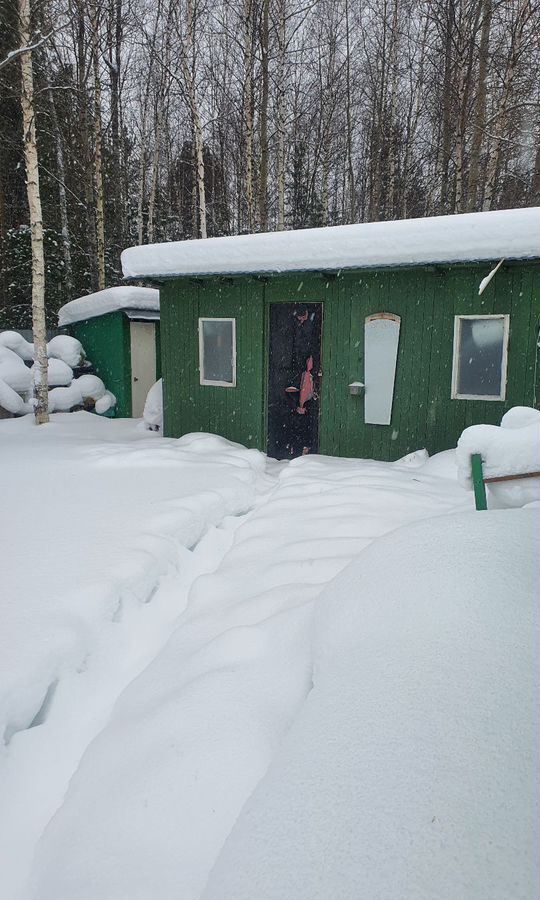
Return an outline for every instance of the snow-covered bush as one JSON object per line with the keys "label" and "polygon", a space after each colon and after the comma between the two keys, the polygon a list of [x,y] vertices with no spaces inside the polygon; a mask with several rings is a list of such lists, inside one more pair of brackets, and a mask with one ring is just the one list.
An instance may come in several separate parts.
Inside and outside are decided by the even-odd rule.
{"label": "snow-covered bush", "polygon": [[[48,358],[49,408],[51,412],[69,411],[80,408],[93,409],[99,414],[104,414],[116,404],[116,398],[96,375],[84,374],[75,379],[73,370],[89,364],[80,341],[67,335],[58,335],[50,340],[47,346]],[[31,398],[33,386],[38,381],[39,369],[35,363],[30,367],[26,364],[34,360],[34,346],[15,331],[0,332],[0,407],[13,415],[22,415],[34,410]]]}
{"label": "snow-covered bush", "polygon": [[[73,377],[73,371],[71,367],[60,359],[53,358],[48,360],[48,383],[50,387],[63,386],[71,384]],[[39,380],[39,367],[35,363],[31,370],[33,377],[34,383],[37,384]]]}
{"label": "snow-covered bush", "polygon": [[106,388],[101,379],[94,375],[87,374],[74,379],[68,386],[54,388],[49,393],[49,407],[51,412],[66,412],[78,407],[94,407],[96,412],[100,414],[105,412],[116,403],[116,398]]}
{"label": "snow-covered bush", "polygon": [[159,379],[149,390],[146,400],[143,413],[143,420],[147,429],[155,431],[162,431],[163,425],[163,407],[162,384],[162,379]]}
{"label": "snow-covered bush", "polygon": [[32,406],[15,390],[11,387],[9,383],[0,377],[0,407],[13,415],[23,415],[28,412],[32,412]]}
{"label": "snow-covered bush", "polygon": [[[472,490],[471,466],[471,455],[480,454],[483,461],[483,473],[486,478],[525,474],[540,471],[540,411],[533,408],[523,407],[514,407],[503,416],[500,427],[486,424],[472,426],[464,430],[458,442],[457,453],[458,475],[460,482],[465,488]],[[499,507],[521,507],[529,503],[540,501],[540,477],[487,484],[492,505]]]}
{"label": "snow-covered bush", "polygon": [[20,357],[12,350],[5,346],[0,346],[0,379],[18,393],[23,394],[31,389],[32,379],[31,372]]}
{"label": "snow-covered bush", "polygon": [[20,333],[13,331],[0,332],[0,347],[5,347],[11,350],[19,356],[23,360],[33,361],[34,357],[34,349],[33,344],[27,341]]}
{"label": "snow-covered bush", "polygon": [[81,343],[76,339],[68,335],[57,335],[50,340],[47,345],[47,349],[48,357],[61,360],[72,368],[84,366],[87,362],[85,353]]}

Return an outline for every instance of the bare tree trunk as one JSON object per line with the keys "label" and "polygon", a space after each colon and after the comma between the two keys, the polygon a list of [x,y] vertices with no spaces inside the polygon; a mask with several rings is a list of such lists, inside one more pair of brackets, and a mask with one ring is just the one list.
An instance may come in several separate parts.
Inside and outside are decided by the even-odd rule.
{"label": "bare tree trunk", "polygon": [[86,231],[85,240],[87,248],[88,265],[91,275],[91,286],[96,291],[98,287],[96,233],[95,217],[93,164],[91,146],[87,89],[86,44],[85,26],[86,20],[84,0],[76,0],[77,58],[77,92],[81,140],[83,154],[85,215],[86,223]]}
{"label": "bare tree trunk", "polygon": [[103,290],[105,286],[105,249],[104,216],[103,166],[102,157],[102,131],[101,108],[101,88],[99,48],[99,19],[97,3],[93,1],[89,8],[89,13],[92,36],[92,48],[94,83],[94,167],[96,222],[98,290]]}
{"label": "bare tree trunk", "polygon": [[114,208],[114,215],[110,230],[113,238],[114,250],[120,252],[125,239],[126,229],[126,198],[122,174],[124,167],[120,109],[121,103],[121,75],[123,28],[123,19],[122,0],[109,0],[107,31],[107,45],[108,53],[106,59],[109,71],[111,117],[110,124],[111,129],[112,161],[111,171],[115,203]]}
{"label": "bare tree trunk", "polygon": [[345,0],[346,53],[346,109],[347,131],[347,176],[349,200],[349,212],[348,221],[354,224],[356,215],[356,190],[353,157],[352,134],[351,90],[350,53],[349,1]]}
{"label": "bare tree trunk", "polygon": [[536,144],[536,149],[534,169],[531,189],[532,197],[532,202],[536,205],[540,205],[540,124],[537,131]]}
{"label": "bare tree trunk", "polygon": [[198,199],[199,227],[200,237],[204,239],[207,235],[204,147],[204,138],[197,93],[195,69],[194,49],[195,33],[195,10],[193,0],[187,0],[186,7],[186,39],[182,42],[181,53],[182,68],[190,107],[194,137],[195,151],[196,178]]}
{"label": "bare tree trunk", "polygon": [[149,244],[154,242],[154,233],[155,211],[157,192],[159,173],[161,136],[163,121],[162,97],[158,97],[157,105],[154,152],[153,156],[151,185],[148,206],[147,239]]}
{"label": "bare tree trunk", "polygon": [[53,92],[47,78],[47,87],[55,144],[58,179],[59,203],[62,238],[62,247],[64,266],[64,282],[67,299],[71,299],[73,285],[71,251],[71,240],[67,208],[66,187],[65,189],[66,171],[63,144]]}
{"label": "bare tree trunk", "polygon": [[480,157],[482,146],[486,115],[487,80],[489,45],[493,9],[491,0],[482,0],[482,11],[483,15],[481,28],[477,82],[477,90],[473,118],[473,132],[471,144],[468,183],[468,208],[470,212],[477,209],[480,165]]}
{"label": "bare tree trunk", "polygon": [[[32,52],[28,51],[21,54],[21,102],[24,138],[24,151],[31,234],[32,268],[32,318],[35,358],[38,371],[38,376],[35,385],[35,421],[37,425],[49,422],[48,405],[48,367],[46,337],[45,298],[45,274],[43,229],[36,136],[32,58]],[[23,48],[31,45],[30,25],[31,13],[29,0],[19,0],[19,17],[20,43]]]}
{"label": "bare tree trunk", "polygon": [[146,190],[146,150],[145,146],[146,140],[146,122],[147,110],[145,109],[143,113],[142,134],[143,139],[141,142],[139,164],[139,180],[138,189],[137,212],[137,233],[139,245],[143,243],[144,233],[144,201]]}
{"label": "bare tree trunk", "polygon": [[522,0],[517,16],[516,27],[513,36],[508,63],[505,74],[502,93],[487,165],[484,198],[482,209],[486,211],[491,209],[493,202],[500,159],[502,138],[507,124],[508,107],[517,64],[520,53],[524,27],[531,11],[530,0]]}
{"label": "bare tree trunk", "polygon": [[259,223],[260,231],[264,232],[268,230],[267,190],[268,174],[268,118],[269,84],[268,50],[269,40],[269,0],[263,0],[263,4],[260,39],[261,53],[261,82],[260,131],[261,159],[260,166],[259,199]]}
{"label": "bare tree trunk", "polygon": [[[408,210],[408,186],[409,168],[421,113],[424,81],[424,68],[430,19],[429,14],[425,16],[419,53],[420,57],[418,73],[415,86],[416,95],[414,99],[414,88],[411,92],[411,113],[408,119],[405,152],[403,167],[403,187],[401,209],[401,217],[406,219]],[[415,112],[412,112],[413,103]]]}
{"label": "bare tree trunk", "polygon": [[398,8],[399,0],[394,0],[391,41],[390,60],[391,71],[390,90],[390,103],[387,126],[388,138],[388,196],[386,205],[387,213],[393,219],[396,193],[397,170],[395,125],[397,117],[398,50]]}
{"label": "bare tree trunk", "polygon": [[[459,58],[458,67],[458,108],[455,159],[456,172],[455,173],[455,190],[454,211],[458,213],[462,211],[463,194],[464,174],[465,130],[467,107],[467,100],[468,92],[466,89],[465,77],[466,79],[465,64],[462,51]],[[465,50],[462,46],[461,51]]]}
{"label": "bare tree trunk", "polygon": [[254,132],[253,115],[253,17],[252,6],[253,0],[244,0],[243,12],[244,24],[244,73],[243,96],[243,113],[245,133],[244,140],[245,168],[245,182],[247,217],[247,223],[248,231],[254,231],[254,201],[253,178],[253,136]]}
{"label": "bare tree trunk", "polygon": [[276,105],[277,111],[277,231],[283,231],[285,226],[285,75],[286,31],[285,0],[280,0],[279,11],[278,31],[277,35],[278,41],[278,65]]}

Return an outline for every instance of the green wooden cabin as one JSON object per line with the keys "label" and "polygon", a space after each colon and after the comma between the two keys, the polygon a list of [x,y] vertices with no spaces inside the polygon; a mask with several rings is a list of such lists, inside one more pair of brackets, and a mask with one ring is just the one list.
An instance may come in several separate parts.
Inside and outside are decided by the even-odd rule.
{"label": "green wooden cabin", "polygon": [[113,414],[118,417],[142,417],[145,399],[149,389],[161,375],[159,294],[158,290],[131,286],[120,286],[91,294],[68,303],[59,311],[59,323],[71,335],[79,340],[93,366],[95,373],[118,400]]}
{"label": "green wooden cabin", "polygon": [[[308,452],[392,460],[424,446],[431,453],[455,446],[463,428],[476,423],[499,423],[504,412],[515,405],[536,406],[538,395],[538,334],[540,315],[540,208],[213,239],[131,248],[122,255],[125,276],[147,279],[160,286],[164,435],[177,436],[196,431],[213,432],[281,458]],[[504,259],[480,295],[480,283]]]}

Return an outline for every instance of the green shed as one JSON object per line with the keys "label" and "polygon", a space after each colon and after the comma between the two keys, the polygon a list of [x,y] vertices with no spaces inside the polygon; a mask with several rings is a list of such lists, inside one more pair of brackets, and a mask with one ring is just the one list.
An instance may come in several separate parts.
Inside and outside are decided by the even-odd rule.
{"label": "green shed", "polygon": [[536,406],[538,393],[538,334],[540,314],[540,208],[534,208],[208,239],[128,248],[122,255],[123,275],[159,284],[161,301],[161,341],[165,435],[178,436],[195,431],[213,432],[284,459],[309,452],[391,460],[424,446],[432,453],[454,446],[463,428],[474,423],[499,423],[504,412],[516,405]]}
{"label": "green shed", "polygon": [[117,399],[115,416],[141,418],[147,393],[150,388],[161,375],[159,290],[132,286],[120,286],[106,289],[71,301],[59,310],[59,327],[65,327],[67,332],[80,341],[97,374]]}

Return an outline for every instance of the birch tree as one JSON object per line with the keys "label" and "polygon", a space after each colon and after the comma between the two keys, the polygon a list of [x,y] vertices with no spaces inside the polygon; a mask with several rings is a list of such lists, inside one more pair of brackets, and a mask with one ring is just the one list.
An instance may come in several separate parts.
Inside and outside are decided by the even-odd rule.
{"label": "birch tree", "polygon": [[[45,269],[42,215],[36,134],[32,50],[26,50],[20,54],[21,68],[21,101],[24,137],[24,150],[28,204],[30,220],[32,263],[32,318],[35,360],[37,371],[35,386],[35,424],[42,424],[49,421],[48,406],[48,367],[45,310]],[[30,0],[19,0],[19,22],[21,47],[28,47],[31,43],[31,15]]]}

